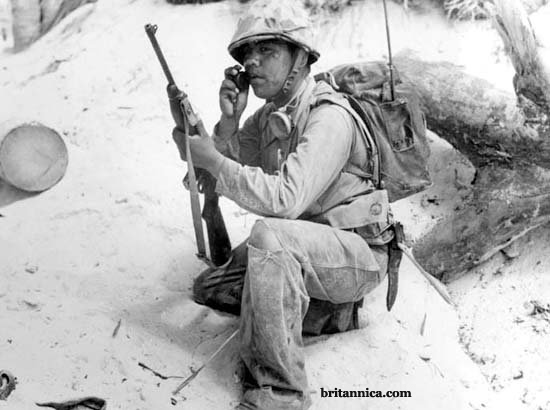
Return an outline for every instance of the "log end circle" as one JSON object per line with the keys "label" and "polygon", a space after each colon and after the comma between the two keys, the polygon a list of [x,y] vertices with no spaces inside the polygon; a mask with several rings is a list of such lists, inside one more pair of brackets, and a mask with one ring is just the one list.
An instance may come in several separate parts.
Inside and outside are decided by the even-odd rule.
{"label": "log end circle", "polygon": [[63,178],[68,164],[68,155],[67,148],[62,138],[56,131],[41,124],[25,124],[17,127],[8,132],[0,142],[0,177],[12,186],[28,192],[40,192],[50,188]]}

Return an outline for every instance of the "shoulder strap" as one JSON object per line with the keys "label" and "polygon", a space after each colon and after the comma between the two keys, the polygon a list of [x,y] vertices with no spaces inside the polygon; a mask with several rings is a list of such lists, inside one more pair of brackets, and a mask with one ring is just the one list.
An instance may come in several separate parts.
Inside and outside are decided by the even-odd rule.
{"label": "shoulder strap", "polygon": [[[312,102],[312,106],[319,106],[320,104],[327,103],[335,104],[345,109],[355,120],[362,132],[361,132],[372,152],[372,172],[367,172],[371,176],[376,187],[380,189],[381,179],[381,163],[380,152],[377,143],[367,122],[361,114],[362,110],[360,103],[355,98],[348,94],[337,91],[330,83],[334,83],[334,79],[330,73],[322,73],[315,76],[316,79],[320,79],[323,81],[318,81],[317,93],[315,94],[315,98]],[[324,75],[328,74],[328,81]]]}
{"label": "shoulder strap", "polygon": [[374,160],[373,169],[373,180],[377,189],[384,189],[382,182],[381,157],[381,153],[376,140],[374,132],[370,125],[361,103],[354,97],[350,95],[346,95],[348,101],[353,113],[352,114],[360,124],[364,134],[373,148],[373,156]]}
{"label": "shoulder strap", "polygon": [[294,152],[298,144],[298,139],[303,133],[311,108],[311,102],[315,93],[316,84],[313,80],[309,78],[303,93],[300,97],[297,105],[291,117],[294,125],[291,135],[290,148],[289,152]]}

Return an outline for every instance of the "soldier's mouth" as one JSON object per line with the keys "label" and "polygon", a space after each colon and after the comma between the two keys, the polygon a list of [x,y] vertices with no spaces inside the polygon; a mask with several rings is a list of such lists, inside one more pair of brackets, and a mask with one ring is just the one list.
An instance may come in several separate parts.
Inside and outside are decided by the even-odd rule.
{"label": "soldier's mouth", "polygon": [[260,83],[265,81],[265,79],[263,77],[255,75],[251,75],[250,78],[250,82],[251,84],[255,84]]}

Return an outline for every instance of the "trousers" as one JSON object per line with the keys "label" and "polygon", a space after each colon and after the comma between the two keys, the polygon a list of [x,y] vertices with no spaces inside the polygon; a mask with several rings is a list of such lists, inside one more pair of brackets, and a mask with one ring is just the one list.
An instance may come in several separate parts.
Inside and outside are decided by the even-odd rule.
{"label": "trousers", "polygon": [[[255,222],[245,248],[237,249],[235,268],[212,280],[212,275],[200,275],[194,285],[194,296],[197,301],[207,303],[205,294],[209,291],[218,295],[218,300],[227,297],[228,306],[240,297],[240,356],[245,366],[243,409],[282,410],[304,410],[310,406],[310,401],[302,338],[304,320],[311,300],[324,301],[337,305],[360,300],[383,281],[387,265],[387,246],[370,247],[362,237],[355,233],[308,221],[267,218]],[[246,275],[238,277],[238,268],[241,263],[246,263]]]}

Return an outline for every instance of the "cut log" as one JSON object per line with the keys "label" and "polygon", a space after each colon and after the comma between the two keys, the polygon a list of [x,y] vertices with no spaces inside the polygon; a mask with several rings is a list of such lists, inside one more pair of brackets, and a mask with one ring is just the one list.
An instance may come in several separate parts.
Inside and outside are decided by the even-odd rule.
{"label": "cut log", "polygon": [[468,158],[476,168],[492,165],[512,167],[523,166],[525,163],[548,167],[550,163],[550,128],[546,114],[537,108],[530,105],[532,113],[527,117],[519,106],[516,96],[498,89],[488,82],[468,75],[458,66],[445,62],[440,63],[424,62],[406,55],[396,56],[395,63],[403,77],[418,89],[428,121],[428,125],[430,129],[448,141]]}
{"label": "cut log", "polygon": [[41,124],[24,124],[13,129],[0,139],[0,176],[4,181],[17,188],[29,192],[39,192],[50,188],[61,180],[66,170],[68,162],[68,156],[67,149],[63,140],[56,131]]}
{"label": "cut log", "polygon": [[439,222],[433,230],[415,244],[414,251],[415,255],[428,271],[445,281],[452,280],[498,251],[519,235],[550,220],[550,131],[545,114],[536,107],[531,107],[532,112],[537,114],[528,119],[523,110],[518,107],[515,96],[497,89],[485,81],[466,75],[459,67],[446,63],[436,64],[419,61],[409,57],[399,56],[396,60],[396,65],[405,78],[418,88],[429,129],[448,141],[469,159],[476,168],[476,176],[471,199],[448,220]]}
{"label": "cut log", "polygon": [[495,0],[496,20],[508,51],[516,69],[514,84],[517,96],[497,89],[487,82],[467,75],[458,67],[448,63],[428,63],[406,56],[396,57],[396,65],[406,80],[411,82],[419,91],[426,116],[428,128],[449,142],[469,159],[476,168],[476,174],[470,199],[449,219],[442,221],[413,246],[415,255],[428,271],[445,281],[453,280],[474,266],[484,261],[519,237],[550,220],[550,123],[549,118],[550,96],[550,71],[539,55],[538,46],[527,17],[518,2]]}

